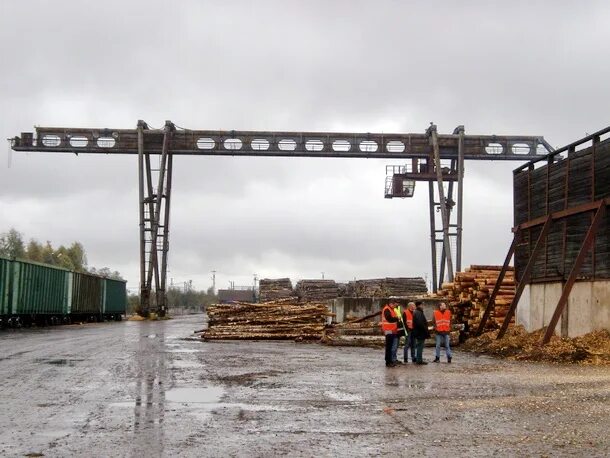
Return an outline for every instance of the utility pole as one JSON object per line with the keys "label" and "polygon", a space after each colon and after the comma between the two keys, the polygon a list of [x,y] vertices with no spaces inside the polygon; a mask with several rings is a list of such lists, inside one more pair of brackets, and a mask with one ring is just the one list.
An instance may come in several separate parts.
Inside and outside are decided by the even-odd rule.
{"label": "utility pole", "polygon": [[216,270],[212,270],[212,282],[213,280],[212,291],[213,295],[217,294],[216,293],[216,289],[215,287],[216,281]]}
{"label": "utility pole", "polygon": [[325,272],[321,272],[322,278],[323,279],[326,277],[324,276],[325,274]]}

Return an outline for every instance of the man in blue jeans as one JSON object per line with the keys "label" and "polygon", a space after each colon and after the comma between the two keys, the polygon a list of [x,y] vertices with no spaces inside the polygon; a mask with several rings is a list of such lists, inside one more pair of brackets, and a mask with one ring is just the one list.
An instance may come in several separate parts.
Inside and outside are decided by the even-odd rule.
{"label": "man in blue jeans", "polygon": [[[401,337],[405,336],[406,339],[407,333],[404,328],[404,314],[403,307],[397,302],[390,305],[394,307],[394,311],[398,319],[397,326],[398,324],[398,331],[392,346],[392,362],[397,365],[402,364],[402,362],[398,360],[397,355],[398,350],[400,343]],[[409,344],[406,340],[405,345]],[[405,353],[406,351],[406,346],[405,347]]]}
{"label": "man in blue jeans", "polygon": [[440,351],[441,343],[444,343],[448,363],[451,363],[452,359],[452,355],[450,345],[451,314],[451,311],[447,309],[446,303],[440,302],[439,309],[434,311],[434,324],[436,333],[435,337],[436,351],[434,363],[440,363]]}

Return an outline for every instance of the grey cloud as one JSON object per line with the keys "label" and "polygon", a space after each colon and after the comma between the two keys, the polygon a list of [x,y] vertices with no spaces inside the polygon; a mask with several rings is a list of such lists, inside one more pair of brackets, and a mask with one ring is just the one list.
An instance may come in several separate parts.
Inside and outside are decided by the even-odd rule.
{"label": "grey cloud", "polygon": [[[96,2],[5,1],[0,6],[0,54],[4,66],[0,78],[0,131],[7,138],[38,125],[133,127],[139,118],[159,127],[167,118],[186,128],[219,129],[388,131],[421,132],[434,120],[442,133],[464,123],[468,134],[543,134],[556,147],[604,126],[607,121],[609,62],[603,59],[609,40],[610,7],[604,2],[588,2],[586,9],[569,2],[291,2]],[[193,278],[201,288],[210,285],[209,270],[219,269],[219,281],[249,284],[252,273],[298,277],[319,275],[321,271],[344,281],[356,276],[423,275],[430,272],[428,219],[425,184],[418,186],[415,200],[385,201],[382,194],[385,161],[177,157],[172,218],[170,269],[175,279]],[[12,168],[6,169],[6,157],[0,148],[0,232],[14,226],[30,236],[60,244],[77,239],[85,242],[91,263],[120,269],[137,286],[138,262],[136,159],[132,157],[14,154]],[[512,225],[512,164],[467,163],[466,180],[464,260],[473,263],[500,263],[503,258]]]}

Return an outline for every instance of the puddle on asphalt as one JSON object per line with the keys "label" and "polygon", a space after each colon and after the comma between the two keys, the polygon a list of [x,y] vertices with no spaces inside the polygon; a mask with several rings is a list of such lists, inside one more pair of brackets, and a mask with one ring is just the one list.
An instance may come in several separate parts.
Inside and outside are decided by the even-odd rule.
{"label": "puddle on asphalt", "polygon": [[331,399],[336,401],[340,401],[353,402],[362,401],[362,397],[358,395],[333,390],[331,391],[324,391],[324,395]]}
{"label": "puddle on asphalt", "polygon": [[166,401],[170,402],[190,404],[211,403],[218,403],[224,393],[224,389],[220,387],[186,387],[182,388],[176,388],[166,391],[165,396]]}
{"label": "puddle on asphalt", "polygon": [[72,367],[76,365],[76,363],[84,361],[84,359],[48,359],[40,358],[35,360],[35,362],[40,363],[42,363],[54,365],[63,365],[67,366]]}
{"label": "puddle on asphalt", "polygon": [[199,368],[203,367],[203,363],[201,363],[190,361],[179,360],[175,360],[172,362],[172,366],[176,368]]}
{"label": "puddle on asphalt", "polygon": [[167,352],[174,353],[196,353],[202,351],[198,349],[177,348],[174,349],[168,349]]}
{"label": "puddle on asphalt", "polygon": [[[287,409],[276,406],[266,405],[257,405],[241,403],[222,403],[221,399],[225,392],[225,388],[213,386],[211,387],[183,387],[171,389],[165,392],[165,400],[164,405],[167,410],[187,409],[195,415],[206,415],[213,410],[230,409],[237,409],[253,411],[278,411]],[[109,404],[115,407],[134,407],[136,401],[122,401]],[[152,402],[145,404],[150,407],[156,403]]]}

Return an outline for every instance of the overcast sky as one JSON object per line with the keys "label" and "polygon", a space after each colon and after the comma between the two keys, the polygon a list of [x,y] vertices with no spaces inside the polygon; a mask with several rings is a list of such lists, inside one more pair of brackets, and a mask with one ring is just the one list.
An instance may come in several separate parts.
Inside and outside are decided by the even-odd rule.
{"label": "overcast sky", "polygon": [[[58,1],[0,0],[0,132],[5,139],[41,126],[134,128],[139,118],[158,128],[168,119],[183,127],[197,129],[308,130],[371,132],[423,132],[433,120],[441,133],[451,133],[456,125],[465,124],[467,134],[543,135],[556,148],[608,125],[610,100],[610,6],[609,2],[525,1],[497,2],[319,1]],[[331,278],[341,281],[382,276],[431,276],[427,185],[417,185],[414,199],[383,199],[386,160],[176,157],[173,195],[169,275],[176,283],[192,279],[196,288],[208,288],[211,270],[217,270],[217,287],[251,284],[254,272],[260,277]],[[10,169],[8,147],[0,149],[0,233],[14,227],[28,236],[57,245],[79,240],[86,246],[90,265],[119,270],[136,289],[138,284],[137,157],[84,156],[13,153]],[[519,163],[466,162],[464,204],[464,264],[501,264],[508,248],[512,218],[512,171]]]}

